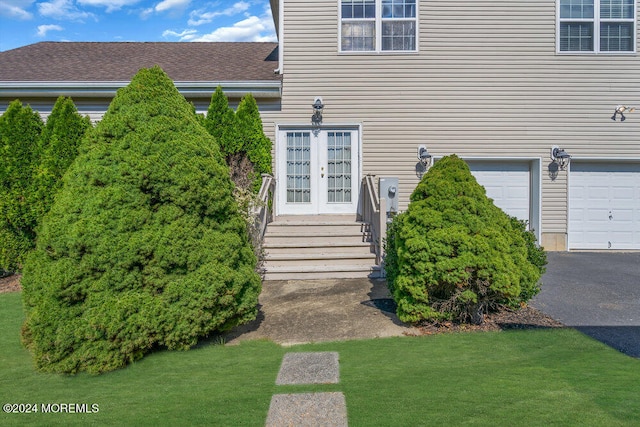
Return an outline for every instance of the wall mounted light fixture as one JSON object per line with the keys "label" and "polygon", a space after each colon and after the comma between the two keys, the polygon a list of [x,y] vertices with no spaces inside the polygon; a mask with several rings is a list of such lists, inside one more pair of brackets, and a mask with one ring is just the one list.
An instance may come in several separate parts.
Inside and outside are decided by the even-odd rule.
{"label": "wall mounted light fixture", "polygon": [[421,144],[418,148],[417,152],[417,156],[421,164],[427,169],[430,165],[432,159],[432,155],[428,152],[426,146]]}
{"label": "wall mounted light fixture", "polygon": [[560,170],[565,170],[571,159],[571,156],[562,149],[557,146],[553,146],[551,149],[551,158],[553,162],[557,164]]}
{"label": "wall mounted light fixture", "polygon": [[316,97],[313,104],[312,105],[313,110],[313,114],[311,119],[312,123],[315,127],[319,127],[322,123],[323,118],[322,113],[323,113],[324,105],[321,97]]}
{"label": "wall mounted light fixture", "polygon": [[620,120],[621,122],[626,120],[626,118],[623,113],[625,112],[630,113],[635,111],[635,107],[630,107],[622,105],[618,105],[620,106],[616,106],[614,113],[611,117],[612,121],[616,121],[616,117],[619,113],[620,115]]}

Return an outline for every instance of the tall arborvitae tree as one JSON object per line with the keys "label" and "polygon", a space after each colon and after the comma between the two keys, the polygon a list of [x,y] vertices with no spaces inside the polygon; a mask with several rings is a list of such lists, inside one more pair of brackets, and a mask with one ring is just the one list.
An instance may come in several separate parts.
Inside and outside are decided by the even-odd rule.
{"label": "tall arborvitae tree", "polygon": [[224,94],[221,87],[219,85],[212,96],[211,100],[204,123],[206,128],[211,135],[215,137],[221,151],[225,158],[238,152],[241,148],[241,142],[236,134],[235,113],[229,106],[227,98]]}
{"label": "tall arborvitae tree", "polygon": [[43,127],[43,122],[38,113],[33,111],[30,106],[23,106],[19,100],[14,100],[0,118],[0,270],[12,272],[20,270],[25,256],[33,246],[35,238],[35,234],[32,224],[37,221],[37,213],[30,204],[29,190],[33,172],[40,160],[40,152],[38,143]]}
{"label": "tall arborvitae tree", "polygon": [[40,227],[36,249],[26,260],[22,282],[26,319],[22,333],[23,341],[32,352],[39,370],[57,372],[102,372],[116,369],[143,356],[154,348],[187,349],[196,344],[200,338],[255,318],[261,278],[255,273],[256,259],[249,243],[245,224],[234,199],[228,169],[215,141],[200,124],[192,109],[161,68],[142,69],[126,88],[119,90],[101,122],[88,133],[78,156],[63,178],[63,186]]}
{"label": "tall arborvitae tree", "polygon": [[254,191],[258,191],[261,184],[261,174],[272,172],[271,140],[264,134],[262,122],[259,112],[258,106],[254,98],[251,94],[247,94],[241,101],[236,112],[236,120],[238,128],[237,134],[241,141],[242,145],[242,150],[247,153],[248,158],[253,165],[255,173],[254,184]]}
{"label": "tall arborvitae tree", "polygon": [[228,100],[219,86],[213,95],[205,120],[205,126],[210,134],[214,136],[220,145],[229,167],[232,179],[239,188],[255,192],[259,190],[261,183],[261,174],[272,172],[271,141],[264,133],[262,123],[257,104],[253,96],[249,94],[243,97],[235,114],[228,104]]}
{"label": "tall arborvitae tree", "polygon": [[[78,149],[84,135],[91,126],[90,119],[79,114],[76,107],[70,97],[59,97],[51,113],[48,117],[40,139],[41,158],[38,166],[34,171],[30,193],[32,210],[33,208],[39,221],[51,207],[55,193],[60,189],[62,183],[61,178],[78,154]],[[34,228],[37,224],[31,224]]]}

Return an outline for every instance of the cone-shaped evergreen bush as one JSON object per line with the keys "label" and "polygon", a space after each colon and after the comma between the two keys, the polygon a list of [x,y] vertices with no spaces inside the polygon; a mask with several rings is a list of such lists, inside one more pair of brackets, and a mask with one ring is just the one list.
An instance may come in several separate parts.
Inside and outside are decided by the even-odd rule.
{"label": "cone-shaped evergreen bush", "polygon": [[19,100],[14,100],[0,118],[0,274],[3,270],[12,272],[20,270],[24,257],[33,247],[35,239],[35,232],[33,224],[37,223],[37,213],[31,204],[30,189],[33,172],[40,160],[40,148],[38,143],[43,127],[43,123],[38,113],[33,111],[30,106],[23,106]]}
{"label": "cone-shaped evergreen bush", "polygon": [[238,137],[234,111],[229,107],[227,99],[219,85],[212,96],[210,104],[204,121],[204,125],[208,131],[216,140],[219,145],[222,154],[226,157],[237,152],[241,149],[241,141]]}
{"label": "cone-shaped evergreen bush", "polygon": [[88,116],[84,117],[79,114],[76,107],[71,98],[61,96],[57,100],[42,132],[39,143],[41,155],[39,165],[35,168],[30,189],[31,205],[40,220],[52,205],[54,196],[62,183],[62,177],[68,168],[76,158],[80,144],[87,130],[92,126]]}
{"label": "cone-shaped evergreen bush", "polygon": [[264,134],[262,121],[259,112],[257,103],[251,93],[244,96],[239,105],[236,114],[236,119],[238,123],[238,131],[243,143],[243,149],[254,166],[256,174],[255,183],[255,190],[258,191],[261,183],[261,173],[272,173],[272,161],[271,152],[272,144],[270,139]]}
{"label": "cone-shaped evergreen bush", "polygon": [[386,246],[386,268],[389,285],[398,306],[397,314],[402,321],[411,323],[428,320],[450,319],[480,323],[484,313],[502,304],[519,306],[538,292],[538,281],[544,269],[546,258],[542,249],[535,246],[533,235],[518,221],[513,219],[493,204],[492,200],[487,197],[484,188],[478,184],[464,161],[453,155],[439,160],[425,175],[413,193],[407,211],[397,216],[388,230]]}
{"label": "cone-shaped evergreen bush", "polygon": [[210,134],[214,136],[220,145],[223,154],[230,169],[232,179],[238,188],[255,193],[259,191],[262,181],[261,174],[272,172],[271,141],[264,133],[262,122],[256,100],[251,94],[244,95],[235,113],[228,105],[228,101],[221,88],[217,88],[211,99],[207,114],[203,122]]}
{"label": "cone-shaped evergreen bush", "polygon": [[199,123],[191,107],[160,68],[142,69],[126,88],[119,90],[101,122],[89,131],[78,156],[63,178],[63,186],[41,226],[36,249],[26,260],[22,282],[26,318],[22,334],[24,342],[34,355],[37,368],[44,371],[73,373],[79,371],[97,373],[115,369],[139,358],[154,348],[187,349],[196,344],[199,338],[255,318],[261,281],[255,272],[256,260],[248,240],[245,224],[234,201],[227,167],[214,140]]}

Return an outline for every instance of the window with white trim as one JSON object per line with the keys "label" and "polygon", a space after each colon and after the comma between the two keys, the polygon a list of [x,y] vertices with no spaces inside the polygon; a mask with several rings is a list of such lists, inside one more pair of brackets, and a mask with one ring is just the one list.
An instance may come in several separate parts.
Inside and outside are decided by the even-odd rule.
{"label": "window with white trim", "polygon": [[558,0],[559,9],[558,52],[578,53],[591,52],[598,53],[635,52],[636,22],[635,0]]}
{"label": "window with white trim", "polygon": [[345,52],[370,52],[393,51],[416,51],[417,27],[417,0],[340,0],[340,16],[341,24],[340,51]]}

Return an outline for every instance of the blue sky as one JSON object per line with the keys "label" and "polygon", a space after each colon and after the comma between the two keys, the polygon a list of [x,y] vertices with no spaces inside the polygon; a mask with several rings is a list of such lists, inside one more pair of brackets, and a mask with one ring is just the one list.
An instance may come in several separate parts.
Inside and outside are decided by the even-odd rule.
{"label": "blue sky", "polygon": [[0,52],[41,41],[257,41],[276,41],[275,33],[268,0],[217,0],[211,1],[191,0],[0,0]]}

